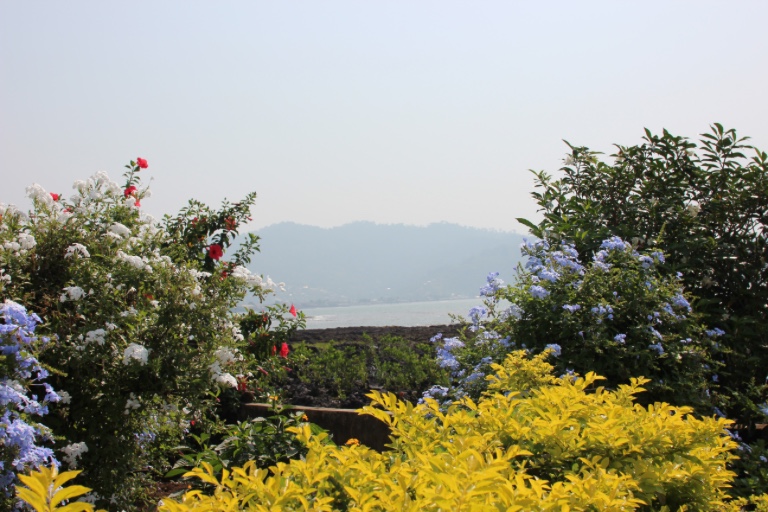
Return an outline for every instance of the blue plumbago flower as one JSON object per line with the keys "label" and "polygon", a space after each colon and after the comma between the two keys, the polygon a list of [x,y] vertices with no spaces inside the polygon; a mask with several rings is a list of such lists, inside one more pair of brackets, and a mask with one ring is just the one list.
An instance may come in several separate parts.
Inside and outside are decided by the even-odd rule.
{"label": "blue plumbago flower", "polygon": [[549,344],[545,346],[545,349],[549,349],[553,351],[553,355],[556,357],[560,356],[562,352],[562,347],[558,344]]}
{"label": "blue plumbago flower", "polygon": [[480,289],[480,296],[492,296],[504,285],[504,281],[498,278],[500,272],[490,272],[486,278],[487,284]]}
{"label": "blue plumbago flower", "polygon": [[599,305],[591,309],[592,314],[598,317],[597,323],[602,323],[602,318],[607,318],[612,321],[614,317],[613,314],[613,308],[609,305]]}
{"label": "blue plumbago flower", "polygon": [[658,343],[649,345],[648,348],[654,350],[660,355],[664,354],[664,349],[661,343],[660,342]]}
{"label": "blue plumbago flower", "polygon": [[725,415],[719,408],[715,407],[714,410],[715,415],[719,417],[725,418],[726,417]]}
{"label": "blue plumbago flower", "polygon": [[556,282],[560,277],[559,273],[549,268],[543,268],[536,274],[540,279],[545,280],[551,282]]}
{"label": "blue plumbago flower", "polygon": [[550,293],[549,291],[540,286],[536,285],[532,285],[529,289],[531,295],[535,298],[542,299],[547,297]]}
{"label": "blue plumbago flower", "polygon": [[768,404],[763,404],[760,409],[763,414],[767,416],[768,416]]}
{"label": "blue plumbago flower", "polygon": [[474,372],[467,377],[466,376],[465,382],[468,383],[481,379],[485,377],[485,374],[481,372]]}
{"label": "blue plumbago flower", "polygon": [[568,311],[571,313],[573,313],[581,309],[581,306],[577,304],[573,305],[565,304],[564,306],[563,304],[563,309]]}
{"label": "blue plumbago flower", "polygon": [[438,349],[437,354],[437,363],[440,368],[448,368],[454,370],[459,368],[460,364],[453,354],[449,351],[444,349]]}
{"label": "blue plumbago flower", "polygon": [[[657,261],[660,263],[665,263],[665,257],[663,253],[659,251],[655,251],[651,253],[651,257],[652,257]],[[678,272],[681,275],[678,277],[682,277],[682,274]]]}
{"label": "blue plumbago flower", "polygon": [[462,341],[455,337],[451,338],[444,338],[444,348],[449,351],[452,351],[457,348],[461,348],[465,346],[465,345]]}
{"label": "blue plumbago flower", "polygon": [[419,401],[419,403],[424,403],[425,399],[429,398],[437,400],[445,398],[447,396],[449,389],[443,386],[435,385],[430,388],[423,393],[422,397]]}
{"label": "blue plumbago flower", "polygon": [[522,318],[523,310],[516,304],[511,304],[510,307],[503,311],[500,316],[500,320],[504,321],[511,317],[511,318],[518,319]]}
{"label": "blue plumbago flower", "polygon": [[717,374],[713,374],[711,378],[713,382],[719,382],[719,376]]}
{"label": "blue plumbago flower", "polygon": [[691,311],[691,307],[689,303],[682,294],[678,293],[673,297],[672,302],[674,306],[685,309],[690,312]]}
{"label": "blue plumbago flower", "polygon": [[663,338],[662,334],[653,327],[651,327],[653,326],[649,327],[649,332],[658,339],[660,340],[664,339]]}
{"label": "blue plumbago flower", "polygon": [[641,266],[645,269],[647,269],[653,266],[654,262],[655,262],[653,258],[649,256],[643,255],[638,258],[639,262],[640,260]]}
{"label": "blue plumbago flower", "polygon": [[474,325],[479,326],[480,318],[485,316],[488,311],[484,306],[476,306],[471,308],[468,314]]}
{"label": "blue plumbago flower", "polygon": [[616,343],[624,344],[626,339],[626,334],[618,334],[614,337],[614,341],[618,342]]}
{"label": "blue plumbago flower", "polygon": [[505,338],[497,340],[497,342],[503,349],[507,349],[511,347],[509,346],[515,346],[513,345],[515,344],[510,342],[511,337],[505,337]]}
{"label": "blue plumbago flower", "polygon": [[718,328],[714,328],[714,329],[705,331],[706,336],[710,337],[710,338],[722,336],[726,333],[725,332],[724,330]]}
{"label": "blue plumbago flower", "polygon": [[622,240],[619,236],[614,236],[610,238],[603,241],[601,245],[601,249],[606,249],[610,251],[614,250],[619,251],[625,251],[631,249],[631,244]]}
{"label": "blue plumbago flower", "polygon": [[685,344],[691,343],[692,342],[692,338],[685,338],[687,339],[682,339],[681,338],[680,343]]}
{"label": "blue plumbago flower", "polygon": [[[51,449],[35,445],[40,440],[50,440],[50,434],[45,427],[28,422],[26,415],[44,415],[48,413],[48,403],[57,402],[60,398],[49,384],[41,381],[48,376],[48,371],[41,367],[36,358],[30,353],[29,344],[36,340],[48,343],[49,339],[37,337],[33,332],[41,320],[36,314],[27,312],[23,306],[11,301],[0,302],[0,353],[5,356],[6,367],[0,380],[0,447],[5,446],[11,451],[4,450],[6,456],[10,453],[14,454],[13,459],[0,459],[0,489],[10,489],[17,473],[45,465],[59,465]],[[28,391],[30,384],[42,387],[45,392],[42,400]]]}
{"label": "blue plumbago flower", "polygon": [[431,338],[430,337],[430,342],[434,343],[441,340],[443,335],[441,334],[443,333],[437,333],[436,335]]}

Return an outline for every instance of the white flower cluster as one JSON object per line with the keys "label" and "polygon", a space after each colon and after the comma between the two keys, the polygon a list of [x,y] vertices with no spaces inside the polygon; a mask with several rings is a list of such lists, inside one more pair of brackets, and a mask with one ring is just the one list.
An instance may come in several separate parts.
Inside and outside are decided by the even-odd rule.
{"label": "white flower cluster", "polygon": [[134,393],[130,393],[130,394],[125,406],[124,414],[129,414],[131,410],[139,409],[141,405],[140,399],[139,401]]}
{"label": "white flower cluster", "polygon": [[53,206],[55,202],[50,194],[40,185],[36,183],[26,188],[26,192],[27,196],[35,201],[48,206]]}
{"label": "white flower cluster", "polygon": [[90,258],[90,255],[87,249],[84,245],[78,243],[74,243],[68,247],[65,252],[65,260],[73,257],[80,258]]}
{"label": "white flower cluster", "polygon": [[36,242],[33,236],[27,233],[19,233],[17,241],[11,241],[3,243],[2,247],[13,252],[17,255],[23,255],[29,250],[36,246]]}
{"label": "white flower cluster", "polygon": [[[108,175],[105,171],[100,171],[91,176],[87,181],[79,180],[75,181],[72,188],[78,191],[78,195],[73,195],[71,200],[77,204],[81,199],[96,200],[102,199],[104,195],[119,197],[123,197],[123,188],[118,184],[110,180]],[[103,192],[99,189],[103,188]]]}
{"label": "white flower cluster", "polygon": [[60,296],[60,301],[63,302],[80,300],[82,298],[86,295],[85,291],[80,287],[74,286],[66,287],[63,289],[65,293]]}
{"label": "white flower cluster", "polygon": [[65,454],[62,458],[63,461],[67,463],[70,469],[75,469],[77,466],[77,461],[83,453],[88,452],[88,448],[85,442],[78,443],[74,443],[62,448],[62,452]]}
{"label": "white flower cluster", "polygon": [[253,274],[250,270],[243,266],[236,266],[231,273],[231,277],[244,280],[246,285],[250,287],[257,286],[263,288],[268,291],[272,291],[276,288],[279,288],[283,291],[285,291],[285,284],[281,282],[276,284],[268,275],[266,281],[261,275]]}
{"label": "white flower cluster", "polygon": [[231,374],[223,371],[222,367],[243,359],[243,356],[236,351],[233,351],[225,347],[219,347],[214,354],[217,359],[209,367],[213,380],[218,384],[224,386],[236,388],[237,386],[237,379]]}
{"label": "white flower cluster", "polygon": [[149,351],[142,345],[135,343],[131,343],[125,350],[123,354],[123,364],[128,365],[134,360],[139,362],[142,366],[146,364],[148,359]]}
{"label": "white flower cluster", "polygon": [[145,270],[151,273],[152,269],[146,257],[135,256],[126,254],[122,251],[118,251],[116,256],[119,260],[123,261],[140,270]]}
{"label": "white flower cluster", "polygon": [[94,342],[101,346],[103,346],[105,342],[106,334],[107,334],[105,330],[101,328],[94,330],[88,332],[85,337],[85,342],[90,344]]}
{"label": "white flower cluster", "polygon": [[114,223],[109,227],[108,232],[116,235],[121,238],[128,238],[131,234],[130,229],[124,225],[120,223]]}

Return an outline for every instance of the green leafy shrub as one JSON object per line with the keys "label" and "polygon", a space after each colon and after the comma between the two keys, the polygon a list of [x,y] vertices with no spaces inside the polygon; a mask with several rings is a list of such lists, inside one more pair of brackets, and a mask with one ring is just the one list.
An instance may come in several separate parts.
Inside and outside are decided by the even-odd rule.
{"label": "green leafy shrub", "polygon": [[717,365],[711,355],[716,350],[717,332],[706,330],[692,311],[678,278],[664,275],[657,268],[665,259],[661,252],[639,254],[617,236],[604,241],[590,263],[582,264],[574,246],[566,244],[552,246],[545,239],[523,245],[523,254],[528,257],[525,268],[519,268],[514,285],[505,286],[493,273],[481,293],[485,296],[484,305],[472,309],[469,314],[472,324],[460,339],[448,339],[440,341],[439,364],[451,370],[454,381],[454,390],[434,389],[427,396],[478,396],[488,383],[484,378],[491,363],[500,362],[509,350],[523,348],[536,353],[550,349],[556,369],[561,374],[597,371],[606,378],[606,386],[612,389],[633,377],[648,377],[647,391],[641,399],[645,404],[659,401],[694,406],[700,414],[712,415],[717,397]]}
{"label": "green leafy shrub", "polygon": [[[765,261],[768,250],[768,154],[747,145],[735,132],[715,123],[711,132],[703,134],[699,144],[664,131],[660,137],[646,130],[644,144],[628,147],[618,146],[612,163],[600,161],[599,155],[585,147],[569,146],[571,151],[557,180],[544,172],[536,172],[536,192],[532,193],[544,216],[539,225],[520,219],[536,236],[555,244],[564,241],[574,244],[584,264],[604,241],[613,235],[631,242],[636,249],[662,249],[668,258],[659,269],[671,277],[680,271],[685,290],[695,298],[691,303],[707,325],[725,332],[720,341],[724,366],[718,372],[725,412],[742,423],[751,424],[764,418],[768,348],[768,268]],[[751,158],[745,157],[745,150],[755,150]]]}
{"label": "green leafy shrub", "polygon": [[367,391],[372,388],[390,391],[413,400],[417,399],[420,393],[435,382],[444,382],[446,378],[445,372],[435,365],[435,350],[432,345],[421,343],[413,343],[400,336],[385,335],[375,339],[365,334],[360,342],[338,343],[333,342],[327,346],[317,347],[303,344],[298,346],[291,355],[289,365],[296,378],[306,385],[325,390],[332,397],[342,399],[361,390]]}
{"label": "green leafy shrub", "polygon": [[[273,400],[272,407],[267,415],[245,421],[229,424],[217,429],[213,435],[206,432],[188,436],[194,442],[194,446],[177,447],[185,453],[165,476],[171,478],[185,474],[192,468],[201,467],[204,462],[210,465],[216,475],[220,475],[223,469],[244,465],[247,461],[253,461],[259,468],[267,468],[279,462],[286,462],[292,458],[296,458],[306,453],[306,447],[288,430],[307,421],[307,417],[303,412],[286,410],[282,405]],[[311,425],[315,432],[320,432],[319,426]]]}
{"label": "green leafy shrub", "polygon": [[83,467],[83,477],[99,498],[127,508],[133,507],[147,477],[167,464],[171,448],[179,444],[191,421],[205,417],[215,405],[215,389],[237,387],[236,375],[245,372],[244,357],[240,349],[244,341],[232,311],[247,291],[261,298],[275,286],[244,268],[256,246],[256,237],[250,236],[226,261],[222,258],[248,214],[256,194],[249,194],[241,203],[224,203],[217,212],[194,200],[175,217],[166,217],[162,225],[140,211],[140,202],[149,197],[149,190],[140,185],[147,161],[140,159],[129,164],[121,186],[102,173],[74,184],[75,194],[68,199],[35,185],[27,189],[35,208],[28,215],[5,205],[0,210],[0,293],[37,312],[44,320],[44,332],[53,339],[39,359],[52,370],[49,381],[62,398],[45,421],[59,440],[61,459],[71,467]]}
{"label": "green leafy shrub", "polygon": [[388,423],[392,429],[391,452],[378,453],[354,443],[341,448],[323,443],[323,435],[313,435],[307,425],[294,430],[309,449],[305,457],[264,470],[252,463],[227,471],[218,480],[208,465],[187,474],[213,486],[213,493],[194,491],[185,494],[180,501],[165,499],[158,509],[165,512],[232,510],[543,510],[681,510],[739,510],[746,502],[727,503],[727,492],[732,475],[725,467],[735,444],[725,432],[728,420],[692,417],[690,408],[658,403],[644,407],[634,403],[634,395],[642,390],[643,379],[636,379],[612,392],[594,385],[601,379],[597,375],[555,377],[543,354],[527,360],[522,351],[509,354],[503,365],[495,365],[489,391],[476,402],[467,398],[443,411],[431,398],[419,406],[397,400],[395,394],[372,393],[373,406],[361,410]]}

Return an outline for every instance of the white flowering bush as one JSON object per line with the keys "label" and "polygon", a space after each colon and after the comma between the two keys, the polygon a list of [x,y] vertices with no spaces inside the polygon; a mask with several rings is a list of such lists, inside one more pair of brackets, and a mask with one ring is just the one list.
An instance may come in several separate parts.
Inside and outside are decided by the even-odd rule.
{"label": "white flowering bush", "polygon": [[662,252],[639,253],[627,242],[613,236],[604,241],[589,263],[583,265],[573,246],[566,244],[554,246],[546,241],[526,242],[521,250],[527,258],[525,267],[519,269],[515,283],[507,287],[494,272],[481,292],[485,299],[483,305],[472,309],[469,314],[471,325],[461,338],[439,339],[438,364],[452,372],[455,386],[451,388],[434,387],[426,395],[445,402],[466,395],[476,397],[487,388],[486,378],[492,363],[497,363],[511,350],[525,349],[533,353],[550,351],[552,361],[560,374],[597,372],[606,377],[606,386],[613,388],[633,377],[648,377],[642,401],[694,406],[703,415],[715,414],[718,396],[718,364],[712,354],[718,354],[718,339],[722,332],[716,329],[706,330],[692,311],[678,278],[665,277],[656,267],[665,260]]}
{"label": "white flowering bush", "polygon": [[0,297],[11,298],[37,312],[45,321],[45,331],[53,340],[39,358],[53,370],[49,382],[67,398],[54,407],[46,422],[58,439],[60,458],[71,468],[84,469],[82,477],[98,497],[126,507],[135,501],[136,481],[151,470],[162,471],[168,447],[176,446],[191,422],[204,416],[214,402],[213,389],[238,385],[235,376],[244,364],[236,355],[243,340],[232,310],[248,291],[259,298],[270,292],[267,282],[243,269],[258,240],[252,234],[226,261],[222,258],[237,234],[237,227],[248,218],[255,193],[234,204],[225,202],[218,212],[194,201],[178,215],[159,223],[141,211],[141,202],[150,196],[140,179],[148,165],[144,159],[128,164],[123,183],[115,183],[103,171],[74,184],[74,192],[69,199],[35,185],[27,188],[35,207],[28,215],[10,206],[0,205]]}

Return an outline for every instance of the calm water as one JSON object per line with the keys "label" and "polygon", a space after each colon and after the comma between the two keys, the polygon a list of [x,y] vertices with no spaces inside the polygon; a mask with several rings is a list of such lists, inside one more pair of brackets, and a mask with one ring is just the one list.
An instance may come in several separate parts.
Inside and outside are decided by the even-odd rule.
{"label": "calm water", "polygon": [[373,326],[419,326],[442,325],[451,323],[450,313],[466,316],[470,308],[481,304],[481,298],[469,299],[405,303],[313,308],[303,309],[307,319],[307,329],[316,329],[342,327]]}

